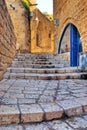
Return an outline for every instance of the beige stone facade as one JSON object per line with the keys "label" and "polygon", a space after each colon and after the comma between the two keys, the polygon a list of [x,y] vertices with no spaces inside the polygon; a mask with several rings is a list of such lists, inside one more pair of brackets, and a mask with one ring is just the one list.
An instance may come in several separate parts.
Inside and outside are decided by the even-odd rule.
{"label": "beige stone facade", "polygon": [[87,50],[87,26],[86,28],[87,24],[87,1],[85,0],[53,0],[54,8],[54,19],[58,19],[59,21],[59,25],[57,26],[55,26],[55,51],[56,55],[58,52],[58,48],[60,39],[64,29],[68,23],[71,23],[76,26],[80,34],[81,38],[80,37],[82,44],[83,52],[86,52]]}
{"label": "beige stone facade", "polygon": [[[12,20],[14,27],[15,34],[17,39],[16,46],[16,50],[19,51],[29,51],[30,40],[29,39],[29,23],[27,14],[26,10],[23,6],[21,0],[12,1],[14,0],[10,1],[12,0],[6,0],[7,6]],[[16,9],[14,9],[9,5],[11,5]]]}
{"label": "beige stone facade", "polygon": [[[32,18],[28,17],[26,10],[23,6],[21,0],[19,0],[11,2],[10,0],[6,0],[7,6],[13,23],[14,27],[15,34],[17,39],[16,48],[17,51],[19,52],[23,51],[21,52],[27,51],[32,53],[37,52],[53,52],[54,48],[54,40],[53,36],[54,37],[53,31],[54,27],[53,29],[53,23],[48,20],[37,8],[36,10],[36,0],[28,0],[30,4],[30,10],[31,14],[30,14],[31,16],[33,11],[33,15],[34,14]],[[36,15],[38,16],[39,21],[35,21]],[[39,45],[36,45],[37,44]]]}
{"label": "beige stone facade", "polygon": [[0,0],[0,77],[1,79],[1,75],[6,69],[8,67],[12,60],[15,55],[16,51],[15,52],[16,48],[16,38],[14,32],[14,28],[9,14],[6,6],[5,0]]}
{"label": "beige stone facade", "polygon": [[53,22],[52,22],[43,14],[36,8],[33,12],[33,17],[31,19],[31,24],[30,22],[31,26],[30,24],[31,32],[31,51],[32,53],[43,52],[53,53],[54,49],[54,26]]}

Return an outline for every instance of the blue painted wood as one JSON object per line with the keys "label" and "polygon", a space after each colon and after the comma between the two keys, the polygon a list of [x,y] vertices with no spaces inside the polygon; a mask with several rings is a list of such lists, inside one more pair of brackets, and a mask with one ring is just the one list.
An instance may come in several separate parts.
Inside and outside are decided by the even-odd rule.
{"label": "blue painted wood", "polygon": [[79,52],[81,52],[82,51],[80,46],[81,46],[80,36],[78,31],[76,27],[75,26],[71,24],[70,27],[70,66],[78,66],[79,64]]}
{"label": "blue painted wood", "polygon": [[69,24],[68,23],[64,30],[61,36],[60,43],[59,41],[58,54],[62,53],[60,52],[61,48],[61,43],[67,28],[69,27],[67,26],[70,26],[70,66],[78,66],[79,64],[79,52],[82,52],[82,43],[81,45],[80,35],[77,29],[73,24],[69,23]]}

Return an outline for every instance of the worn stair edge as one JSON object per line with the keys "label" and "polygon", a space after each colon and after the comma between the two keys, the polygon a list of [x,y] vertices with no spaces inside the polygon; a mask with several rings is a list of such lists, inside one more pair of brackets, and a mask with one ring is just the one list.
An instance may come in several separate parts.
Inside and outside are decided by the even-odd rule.
{"label": "worn stair edge", "polygon": [[73,73],[71,72],[77,72],[78,71],[77,68],[58,68],[60,69],[56,68],[55,68],[48,69],[50,68],[46,69],[48,68],[44,69],[40,68],[42,69],[38,68],[40,69],[34,68],[13,68],[11,67],[7,69],[7,72],[14,73],[41,73],[39,74],[43,73],[46,74],[50,73],[48,74],[53,73],[71,73],[69,72]]}
{"label": "worn stair edge", "polygon": [[6,73],[4,76],[5,79],[15,79],[13,78],[18,79],[29,79],[42,80],[57,80],[70,79],[79,79],[83,78],[84,80],[84,76],[83,75],[87,76],[87,73],[72,73],[58,74],[43,74],[29,73],[30,74],[26,73]]}
{"label": "worn stair edge", "polygon": [[71,101],[69,100],[67,100],[66,103],[61,101],[56,103],[48,103],[34,104],[28,105],[28,104],[26,105],[24,104],[16,106],[18,105],[1,105],[0,108],[0,125],[10,124],[17,123],[29,123],[34,122],[32,123],[36,122],[49,121],[53,119],[60,119],[65,116],[68,116],[69,117],[83,114],[87,112],[87,109],[86,110],[85,108],[87,105],[87,104],[83,105],[78,102],[72,101],[73,102],[71,106]]}

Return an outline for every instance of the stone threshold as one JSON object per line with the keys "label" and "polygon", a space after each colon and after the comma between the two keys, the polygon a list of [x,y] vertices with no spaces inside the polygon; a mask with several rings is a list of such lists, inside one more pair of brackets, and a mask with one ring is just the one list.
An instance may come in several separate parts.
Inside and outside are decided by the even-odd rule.
{"label": "stone threshold", "polygon": [[8,105],[1,105],[0,108],[0,125],[8,124],[19,123],[32,123],[36,122],[49,121],[53,119],[60,119],[65,116],[70,117],[79,115],[84,114],[87,112],[87,100],[86,102],[81,100],[66,100],[62,101],[59,101],[48,103],[30,104],[29,105],[27,104]]}

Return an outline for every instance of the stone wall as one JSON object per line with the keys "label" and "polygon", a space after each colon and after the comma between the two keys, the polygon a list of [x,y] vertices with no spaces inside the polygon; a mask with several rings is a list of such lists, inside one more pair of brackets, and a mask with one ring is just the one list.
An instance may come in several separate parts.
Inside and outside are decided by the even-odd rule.
{"label": "stone wall", "polygon": [[81,36],[81,40],[83,49],[83,52],[87,51],[87,26],[86,28],[87,24],[87,0],[53,0],[54,12],[54,19],[58,19],[59,21],[59,26],[55,26],[55,31],[56,29],[55,34],[55,53],[58,53],[58,48],[60,39],[63,31],[67,24],[70,23],[74,24],[77,28]]}
{"label": "stone wall", "polygon": [[15,55],[15,50],[16,48],[15,44],[16,46],[16,39],[14,33],[14,27],[13,27],[11,19],[6,6],[5,0],[0,0],[0,80],[3,73],[9,65],[10,64],[12,60]]}
{"label": "stone wall", "polygon": [[42,53],[40,52],[49,52],[53,53],[54,49],[54,26],[53,22],[52,22],[43,14],[37,9],[36,8],[33,12],[33,17],[31,19],[31,27],[30,25],[31,31],[31,52],[33,53],[38,52]]}
{"label": "stone wall", "polygon": [[[26,10],[23,6],[21,0],[16,0],[12,2],[10,1],[12,0],[6,0],[7,6],[12,20],[14,27],[15,34],[17,39],[16,48],[17,51],[29,51],[30,40],[29,37],[30,39],[29,34],[30,34],[29,31],[29,23],[27,14]],[[11,5],[15,8],[13,8],[9,5]]]}

